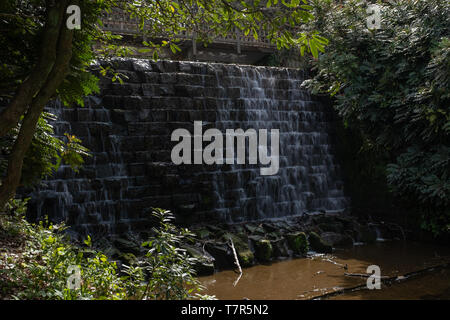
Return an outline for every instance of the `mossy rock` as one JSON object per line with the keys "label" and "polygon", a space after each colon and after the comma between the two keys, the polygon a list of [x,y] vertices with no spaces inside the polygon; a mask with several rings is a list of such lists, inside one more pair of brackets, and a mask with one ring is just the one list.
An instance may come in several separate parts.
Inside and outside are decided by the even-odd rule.
{"label": "mossy rock", "polygon": [[211,236],[211,232],[207,229],[198,229],[200,230],[196,230],[195,233],[199,239],[206,239],[210,237]]}
{"label": "mossy rock", "polygon": [[332,246],[324,241],[316,232],[310,232],[309,235],[308,240],[310,248],[315,251],[319,253],[332,253]]}
{"label": "mossy rock", "polygon": [[260,240],[255,243],[255,255],[258,260],[264,262],[270,261],[272,256],[273,250],[270,240],[264,239]]}
{"label": "mossy rock", "polygon": [[220,243],[214,242],[216,243],[207,242],[205,245],[205,250],[215,259],[214,264],[215,268],[219,270],[234,269],[235,265],[233,253],[232,253],[230,248],[229,248],[228,244],[224,243]]}
{"label": "mossy rock", "polygon": [[214,260],[211,256],[207,256],[204,254],[198,249],[192,246],[186,244],[182,246],[187,252],[190,256],[196,259],[196,264],[195,262],[194,268],[199,276],[205,275],[209,275],[213,274],[215,269],[214,266]]}
{"label": "mossy rock", "polygon": [[267,234],[267,238],[268,237],[273,240],[278,239],[281,237],[281,233],[279,232],[273,231],[275,232],[271,232]]}
{"label": "mossy rock", "polygon": [[115,247],[120,251],[124,253],[131,253],[135,255],[136,256],[140,255],[142,250],[141,246],[133,241],[123,238],[116,238],[113,242],[114,247]]}
{"label": "mossy rock", "polygon": [[217,226],[209,225],[207,225],[207,227],[211,233],[211,237],[216,239],[221,237],[227,232],[221,228]]}
{"label": "mossy rock", "polygon": [[295,233],[290,233],[285,236],[288,243],[289,247],[295,254],[302,255],[306,255],[307,252],[309,247],[307,237],[305,233],[303,232],[297,232]]}
{"label": "mossy rock", "polygon": [[227,232],[222,236],[222,240],[229,243],[231,238],[236,249],[237,248],[248,248],[248,244],[247,237],[246,235],[238,235],[231,233]]}
{"label": "mossy rock", "polygon": [[245,250],[240,250],[236,249],[240,265],[242,266],[240,267],[249,267],[253,265],[254,263],[254,256],[253,252],[249,249]]}
{"label": "mossy rock", "polygon": [[273,249],[273,253],[272,256],[275,257],[288,257],[289,255],[287,243],[286,239],[282,238],[278,238],[280,239],[271,240],[271,244]]}
{"label": "mossy rock", "polygon": [[274,232],[278,232],[279,230],[279,228],[273,223],[263,223],[262,226],[264,229],[265,230],[270,233]]}
{"label": "mossy rock", "polygon": [[246,230],[250,233],[256,235],[264,235],[265,233],[265,229],[260,226],[250,224],[246,224],[245,227]]}
{"label": "mossy rock", "polygon": [[238,236],[242,235],[246,235],[246,231],[245,228],[241,225],[235,225],[232,230],[233,233],[238,235]]}
{"label": "mossy rock", "polygon": [[246,235],[245,234],[241,234],[237,235],[230,233],[226,233],[223,237],[224,240],[229,243],[229,240],[232,239],[241,267],[248,267],[254,264],[254,255],[252,251],[250,249],[248,243],[248,239]]}

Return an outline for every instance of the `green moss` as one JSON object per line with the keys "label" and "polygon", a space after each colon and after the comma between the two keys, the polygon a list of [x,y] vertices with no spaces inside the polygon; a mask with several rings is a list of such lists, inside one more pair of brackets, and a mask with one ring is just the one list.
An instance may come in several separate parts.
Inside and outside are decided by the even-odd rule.
{"label": "green moss", "polygon": [[263,239],[256,242],[255,249],[256,258],[261,261],[270,261],[270,260],[272,256],[273,248],[270,241],[271,240]]}
{"label": "green moss", "polygon": [[310,245],[311,249],[319,253],[331,253],[332,251],[332,246],[324,241],[323,240],[316,232],[311,232],[310,231],[308,240]]}
{"label": "green moss", "polygon": [[254,259],[254,255],[252,251],[250,249],[248,243],[248,239],[246,235],[242,233],[237,235],[230,233],[226,233],[223,237],[223,238],[227,243],[231,238],[233,241],[233,245],[234,243],[235,248],[241,267],[248,267],[252,265],[253,265]]}
{"label": "green moss", "polygon": [[205,229],[199,229],[201,230],[196,230],[195,232],[198,238],[201,239],[205,239],[210,237],[211,233],[209,230]]}
{"label": "green moss", "polygon": [[289,248],[296,254],[304,255],[307,253],[308,249],[308,242],[306,234],[303,232],[297,232],[295,233],[291,233],[286,235],[286,238],[288,242]]}
{"label": "green moss", "polygon": [[254,256],[253,252],[249,249],[245,250],[240,250],[236,249],[239,261],[241,265],[241,267],[248,267],[253,265],[254,261]]}

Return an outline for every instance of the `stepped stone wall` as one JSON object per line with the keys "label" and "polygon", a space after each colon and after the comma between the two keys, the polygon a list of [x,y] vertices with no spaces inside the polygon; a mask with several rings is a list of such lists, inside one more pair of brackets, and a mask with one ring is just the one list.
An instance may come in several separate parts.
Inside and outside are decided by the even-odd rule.
{"label": "stepped stone wall", "polygon": [[[46,110],[58,115],[58,119],[54,124],[56,133],[61,136],[66,132],[77,135],[92,152],[85,165],[77,174],[64,164],[55,175],[32,193],[31,212],[33,218],[42,218],[45,214],[54,220],[65,220],[79,232],[121,233],[133,228],[142,228],[148,224],[151,207],[171,209],[179,221],[187,223],[206,222],[236,222],[300,214],[305,211],[333,211],[346,209],[348,201],[343,192],[343,185],[333,151],[332,141],[334,115],[330,106],[312,97],[299,87],[305,76],[303,72],[294,69],[167,61],[152,62],[147,60],[128,59],[115,61],[115,66],[122,75],[123,84],[103,78],[100,83],[101,94],[86,98],[86,107],[66,108],[57,103],[50,104]],[[278,174],[271,176],[261,176],[260,165],[184,165],[173,165],[170,155],[175,142],[171,141],[171,134],[175,129],[184,128],[193,133],[194,121],[202,121],[204,130],[215,127],[224,133],[226,129],[280,129],[280,168]]]}

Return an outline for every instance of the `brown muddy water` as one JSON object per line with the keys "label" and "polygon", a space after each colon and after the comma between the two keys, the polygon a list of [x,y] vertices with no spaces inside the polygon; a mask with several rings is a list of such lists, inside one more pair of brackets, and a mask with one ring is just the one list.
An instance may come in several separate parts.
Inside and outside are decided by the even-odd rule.
{"label": "brown muddy water", "polygon": [[316,298],[327,293],[336,293],[344,288],[348,289],[363,284],[364,289],[325,297],[329,299],[450,299],[450,268],[442,268],[424,272],[412,277],[390,283],[382,283],[380,290],[369,290],[365,287],[368,278],[349,276],[344,273],[366,275],[367,267],[371,265],[379,265],[381,272],[381,277],[401,277],[412,272],[444,264],[450,262],[450,248],[440,246],[400,241],[378,243],[370,245],[355,246],[351,248],[339,249],[328,255],[313,254],[305,258],[293,259],[274,262],[269,265],[260,265],[244,269],[241,278],[235,271],[222,271],[210,276],[201,277],[200,280],[205,289],[204,293],[214,295],[219,299],[299,300]]}

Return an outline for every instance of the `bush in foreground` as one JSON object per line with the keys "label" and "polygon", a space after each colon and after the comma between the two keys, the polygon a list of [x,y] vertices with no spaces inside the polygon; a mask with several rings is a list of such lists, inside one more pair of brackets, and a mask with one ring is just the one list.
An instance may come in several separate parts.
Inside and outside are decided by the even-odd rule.
{"label": "bush in foreground", "polygon": [[[160,226],[154,230],[155,236],[142,245],[149,246],[149,251],[137,266],[124,266],[123,270],[119,270],[115,262],[110,260],[104,254],[93,249],[89,236],[82,248],[71,243],[64,232],[65,226],[43,222],[32,224],[25,220],[26,201],[13,200],[9,204],[7,213],[0,216],[0,244],[2,248],[0,255],[0,299],[33,299],[72,300],[109,299],[113,300],[132,299],[177,299],[210,298],[199,294],[201,288],[195,276],[193,265],[196,259],[188,257],[186,251],[177,247],[185,236],[191,235],[186,231],[173,226],[170,212],[158,209],[153,212],[160,222]],[[76,278],[79,271],[79,282]]]}

